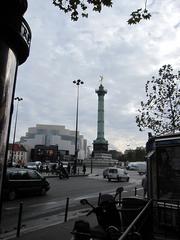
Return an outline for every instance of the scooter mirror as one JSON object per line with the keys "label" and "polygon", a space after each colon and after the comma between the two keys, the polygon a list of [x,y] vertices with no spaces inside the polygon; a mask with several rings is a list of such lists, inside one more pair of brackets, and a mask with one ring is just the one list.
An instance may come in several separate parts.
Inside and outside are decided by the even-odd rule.
{"label": "scooter mirror", "polygon": [[88,201],[85,199],[81,199],[80,202],[83,206],[84,205],[88,204]]}
{"label": "scooter mirror", "polygon": [[124,188],[122,187],[120,187],[116,189],[116,193],[119,194],[123,192],[124,190]]}

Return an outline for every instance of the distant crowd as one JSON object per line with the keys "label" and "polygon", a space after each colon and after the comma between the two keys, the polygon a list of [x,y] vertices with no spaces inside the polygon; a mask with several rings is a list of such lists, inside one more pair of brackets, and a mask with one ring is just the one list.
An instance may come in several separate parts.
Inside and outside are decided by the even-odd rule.
{"label": "distant crowd", "polygon": [[[65,166],[61,163],[53,163],[55,164],[47,165],[42,165],[42,164],[38,166],[38,170],[41,174],[42,173],[44,172],[48,174],[50,173],[54,175],[54,174],[58,175],[59,173],[60,172],[66,173],[65,172],[69,175],[71,175],[75,174],[75,172],[80,175],[79,166],[76,170],[74,165],[70,165],[69,163],[66,165]],[[87,173],[86,172],[86,167],[87,166],[83,165],[82,170],[83,174]]]}
{"label": "distant crowd", "polygon": [[54,175],[58,175],[60,179],[61,178],[68,178],[70,174],[71,175],[77,174],[78,175],[81,173],[86,174],[86,167],[84,163],[82,167],[81,166],[81,170],[79,167],[75,168],[75,165],[70,163],[64,164],[63,162],[53,163],[42,163],[38,161],[39,162],[30,162],[26,164],[28,165],[21,166],[17,164],[13,166],[16,167],[21,167],[36,170],[40,173],[44,173],[48,175],[50,174]]}

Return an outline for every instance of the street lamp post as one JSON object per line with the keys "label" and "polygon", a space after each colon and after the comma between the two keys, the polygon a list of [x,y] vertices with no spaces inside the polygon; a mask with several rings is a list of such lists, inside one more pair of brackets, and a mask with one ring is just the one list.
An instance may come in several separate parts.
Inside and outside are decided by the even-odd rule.
{"label": "street lamp post", "polygon": [[14,98],[15,102],[17,100],[16,114],[15,119],[14,130],[13,137],[12,150],[11,159],[10,166],[13,166],[14,150],[15,139],[16,133],[17,122],[18,114],[18,110],[19,102],[23,100],[23,98],[18,97]]}
{"label": "street lamp post", "polygon": [[75,138],[75,152],[74,167],[74,174],[76,174],[77,166],[78,150],[77,142],[78,126],[78,119],[79,103],[79,87],[82,83],[83,84],[85,83],[79,79],[78,80],[74,80],[73,82],[77,87],[77,95],[76,110],[76,123]]}

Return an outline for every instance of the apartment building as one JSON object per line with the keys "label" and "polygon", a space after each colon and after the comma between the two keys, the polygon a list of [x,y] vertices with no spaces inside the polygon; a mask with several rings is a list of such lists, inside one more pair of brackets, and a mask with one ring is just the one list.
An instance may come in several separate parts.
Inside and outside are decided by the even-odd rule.
{"label": "apartment building", "polygon": [[24,146],[18,143],[14,143],[16,144],[9,144],[8,146],[8,150],[7,159],[8,163],[11,162],[15,165],[19,165],[22,166],[26,165],[27,161],[27,151]]}

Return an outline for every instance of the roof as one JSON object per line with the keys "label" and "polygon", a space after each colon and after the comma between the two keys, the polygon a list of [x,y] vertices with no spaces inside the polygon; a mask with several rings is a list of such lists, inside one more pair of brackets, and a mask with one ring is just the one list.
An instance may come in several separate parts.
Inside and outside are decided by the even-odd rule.
{"label": "roof", "polygon": [[178,133],[167,134],[154,136],[153,136],[148,139],[156,139],[154,140],[162,139],[166,139],[179,138],[180,136],[180,132],[176,132]]}
{"label": "roof", "polygon": [[8,150],[12,150],[13,147],[13,151],[16,151],[27,152],[27,151],[23,145],[15,143],[16,144],[9,144],[8,146]]}

